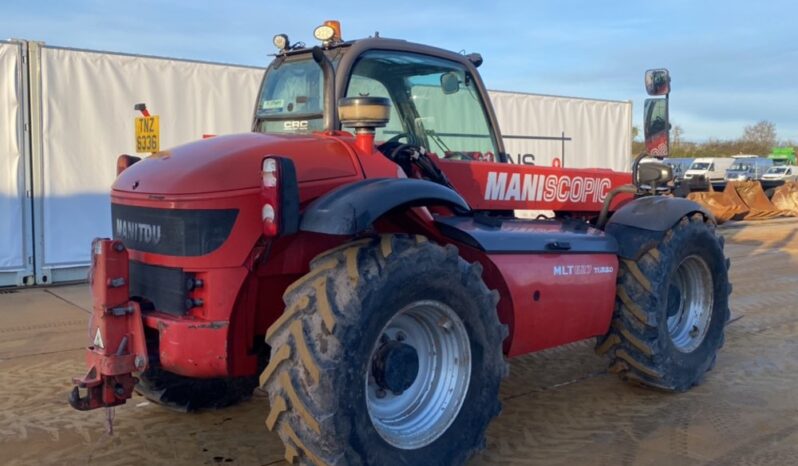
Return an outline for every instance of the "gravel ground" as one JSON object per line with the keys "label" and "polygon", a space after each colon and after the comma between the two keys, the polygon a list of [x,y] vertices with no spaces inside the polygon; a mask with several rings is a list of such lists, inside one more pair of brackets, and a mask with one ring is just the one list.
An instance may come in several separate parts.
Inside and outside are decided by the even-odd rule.
{"label": "gravel ground", "polygon": [[[686,394],[671,395],[627,386],[606,372],[606,362],[592,353],[592,342],[583,342],[511,360],[511,374],[502,386],[503,414],[490,426],[486,451],[472,461],[478,465],[524,464],[667,465],[798,465],[798,220],[775,220],[724,225],[722,230],[727,239],[727,254],[732,258],[732,320],[717,365],[702,384]],[[257,394],[252,401],[224,410],[191,414],[171,412],[136,397],[115,411],[115,434],[109,437],[105,431],[105,411],[76,412],[65,403],[71,377],[84,371],[83,352],[90,299],[86,285],[0,292],[0,464],[230,464],[253,465],[281,464],[284,452],[278,437],[264,429],[268,400]]]}

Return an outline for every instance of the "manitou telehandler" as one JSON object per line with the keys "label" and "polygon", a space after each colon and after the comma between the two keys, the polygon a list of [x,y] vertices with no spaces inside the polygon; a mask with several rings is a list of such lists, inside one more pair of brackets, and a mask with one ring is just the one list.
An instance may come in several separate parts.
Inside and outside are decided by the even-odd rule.
{"label": "manitou telehandler", "polygon": [[[670,391],[689,390],[713,366],[729,315],[727,261],[711,214],[694,202],[669,195],[670,169],[661,163],[634,163],[632,172],[509,164],[488,95],[477,70],[483,58],[381,37],[343,42],[338,22],[328,22],[314,31],[321,45],[290,44],[285,34],[274,37],[278,52],[263,78],[251,133],[214,137],[160,152],[144,159],[121,155],[111,196],[114,239],[98,239],[93,242],[91,284],[94,301],[87,375],[76,380],[69,403],[81,410],[122,405],[136,390],[156,402],[186,410],[227,405],[250,396],[259,382],[270,398],[266,425],[283,439],[286,460],[309,464],[439,465],[463,463],[485,445],[485,428],[500,411],[499,384],[508,371],[506,358],[598,336],[596,350],[609,356],[610,370],[628,381]],[[667,131],[667,109],[654,102],[646,117],[647,134]],[[647,85],[650,95],[667,95],[670,82],[665,70],[653,70]],[[514,210],[552,211],[550,218],[520,219]]]}

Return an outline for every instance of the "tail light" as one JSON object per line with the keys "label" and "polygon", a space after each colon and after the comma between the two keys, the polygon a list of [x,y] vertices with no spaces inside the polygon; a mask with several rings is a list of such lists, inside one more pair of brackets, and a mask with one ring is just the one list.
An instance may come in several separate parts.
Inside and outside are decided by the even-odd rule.
{"label": "tail light", "polygon": [[117,162],[116,172],[117,176],[123,172],[123,171],[142,159],[139,157],[123,154],[118,157]]}
{"label": "tail light", "polygon": [[272,237],[294,233],[298,230],[299,222],[299,199],[297,181],[293,161],[287,158],[270,156],[263,159],[262,163],[261,210],[262,229],[265,237]]}

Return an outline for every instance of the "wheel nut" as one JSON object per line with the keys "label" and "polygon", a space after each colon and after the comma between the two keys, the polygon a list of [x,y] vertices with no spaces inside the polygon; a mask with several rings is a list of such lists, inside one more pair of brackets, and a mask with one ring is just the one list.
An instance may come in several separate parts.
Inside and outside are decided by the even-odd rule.
{"label": "wheel nut", "polygon": [[379,388],[376,390],[376,394],[377,398],[381,399],[385,397],[386,396],[386,392],[383,388]]}
{"label": "wheel nut", "polygon": [[438,325],[445,330],[448,331],[451,329],[453,324],[451,320],[447,318],[442,318],[444,319],[439,320]]}
{"label": "wheel nut", "polygon": [[396,340],[401,342],[406,340],[406,336],[402,331],[398,331],[396,334]]}
{"label": "wheel nut", "polygon": [[389,340],[390,342],[390,337],[386,334],[384,334],[380,337],[380,341],[383,343],[387,343]]}

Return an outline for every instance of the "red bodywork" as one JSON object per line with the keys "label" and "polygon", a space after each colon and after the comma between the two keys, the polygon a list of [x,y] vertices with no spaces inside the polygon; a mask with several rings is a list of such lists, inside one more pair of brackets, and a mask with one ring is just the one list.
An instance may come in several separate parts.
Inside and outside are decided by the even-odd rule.
{"label": "red bodywork", "polygon": [[535,256],[513,254],[503,255],[494,254],[489,257],[505,282],[509,293],[502,295],[503,307],[512,309],[511,332],[506,345],[508,356],[516,356],[603,334],[607,332],[614,307],[617,256],[609,254],[542,254]]}
{"label": "red bodywork", "polygon": [[[631,183],[631,174],[602,169],[567,169],[563,168],[476,161],[470,162],[442,160],[437,162],[456,189],[468,202],[473,210],[548,210],[566,212],[582,212],[595,214],[599,211],[604,200],[611,189],[621,185]],[[613,207],[625,201],[628,197],[618,197],[613,202]]]}
{"label": "red bodywork", "polygon": [[[282,294],[287,286],[307,271],[312,257],[351,238],[301,232],[285,237],[265,238],[262,229],[261,163],[266,156],[274,155],[291,158],[296,168],[301,208],[334,188],[368,178],[400,177],[401,169],[371,145],[344,131],[292,136],[251,133],[206,139],[153,155],[125,169],[113,185],[112,202],[117,205],[181,210],[202,209],[238,209],[238,214],[229,236],[222,246],[203,256],[182,256],[129,250],[130,259],[150,265],[180,269],[200,279],[204,285],[189,292],[188,297],[203,304],[180,316],[150,309],[140,321],[157,336],[158,358],[163,369],[186,376],[205,378],[254,374],[257,369],[256,343],[283,311]],[[606,333],[613,307],[617,262],[615,254],[487,254],[441,235],[427,209],[417,208],[390,214],[375,225],[379,232],[404,232],[425,235],[440,243],[454,243],[466,259],[483,263],[486,285],[500,291],[499,318],[511,327],[511,337],[504,343],[507,355],[517,355]],[[544,209],[596,216],[609,190],[631,181],[630,174],[603,170],[570,169],[483,162],[436,160],[436,164],[444,171],[463,198],[476,210]],[[98,280],[107,278],[99,268],[94,272]],[[127,302],[127,294],[118,301]]]}

